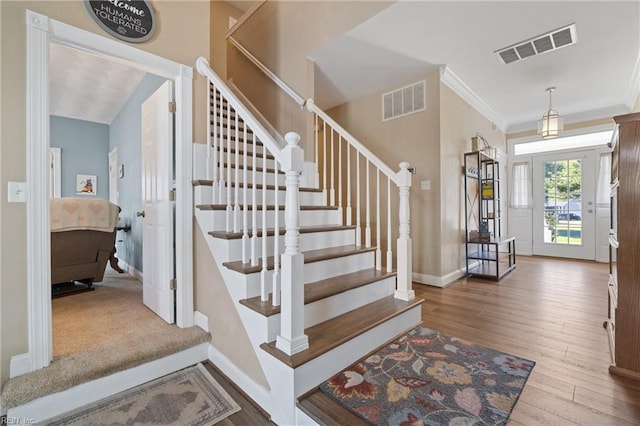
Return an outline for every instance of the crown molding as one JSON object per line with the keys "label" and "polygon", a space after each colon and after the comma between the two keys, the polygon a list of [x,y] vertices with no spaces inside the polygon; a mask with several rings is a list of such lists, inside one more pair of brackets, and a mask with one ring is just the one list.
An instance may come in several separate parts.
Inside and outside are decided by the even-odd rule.
{"label": "crown molding", "polygon": [[508,126],[506,122],[487,104],[456,75],[451,70],[447,65],[440,67],[440,80],[468,103],[487,119],[498,127],[502,132],[506,132]]}

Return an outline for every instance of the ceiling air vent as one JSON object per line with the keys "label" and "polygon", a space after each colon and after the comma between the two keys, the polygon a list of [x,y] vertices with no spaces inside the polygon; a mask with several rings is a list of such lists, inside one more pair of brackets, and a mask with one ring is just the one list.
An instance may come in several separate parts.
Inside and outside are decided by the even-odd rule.
{"label": "ceiling air vent", "polygon": [[503,64],[507,64],[519,61],[523,59],[571,45],[577,43],[576,34],[576,28],[574,23],[570,25],[542,34],[525,41],[520,42],[498,50],[494,52]]}
{"label": "ceiling air vent", "polygon": [[425,110],[426,101],[425,98],[425,80],[412,84],[382,95],[383,122],[384,121]]}

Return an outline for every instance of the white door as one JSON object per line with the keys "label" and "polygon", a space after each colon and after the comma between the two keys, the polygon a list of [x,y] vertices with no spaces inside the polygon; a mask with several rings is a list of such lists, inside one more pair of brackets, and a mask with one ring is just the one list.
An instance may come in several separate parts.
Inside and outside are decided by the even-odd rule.
{"label": "white door", "polygon": [[50,198],[61,198],[61,148],[57,147],[49,147],[50,167]]}
{"label": "white door", "polygon": [[533,193],[535,205],[533,211],[533,254],[551,256],[595,260],[595,157],[592,151],[575,152],[534,157],[533,164]]}
{"label": "white door", "polygon": [[143,303],[170,324],[174,322],[175,300],[174,290],[171,289],[171,281],[174,277],[174,250],[173,203],[170,199],[173,177],[173,117],[169,110],[169,104],[173,99],[173,81],[167,81],[142,104],[142,187],[143,211],[138,213],[143,221]]}
{"label": "white door", "polygon": [[118,151],[116,146],[108,153],[109,169],[109,201],[117,205],[118,203]]}

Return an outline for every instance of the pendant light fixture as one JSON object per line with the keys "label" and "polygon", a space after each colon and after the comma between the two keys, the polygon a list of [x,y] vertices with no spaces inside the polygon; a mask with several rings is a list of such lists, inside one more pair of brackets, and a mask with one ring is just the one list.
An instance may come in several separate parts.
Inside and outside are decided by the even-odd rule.
{"label": "pendant light fixture", "polygon": [[552,93],[557,87],[550,87],[545,90],[549,93],[549,107],[547,111],[539,122],[538,125],[538,134],[544,139],[554,138],[558,136],[559,132],[563,130],[563,119],[559,115],[557,111],[552,108]]}

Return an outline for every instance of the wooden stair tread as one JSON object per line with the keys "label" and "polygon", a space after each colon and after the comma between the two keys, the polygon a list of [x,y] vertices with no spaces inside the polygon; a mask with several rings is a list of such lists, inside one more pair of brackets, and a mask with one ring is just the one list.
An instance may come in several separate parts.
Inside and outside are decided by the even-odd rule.
{"label": "wooden stair tread", "polygon": [[424,299],[415,299],[409,302],[396,299],[391,295],[357,309],[353,310],[324,322],[305,329],[305,333],[308,337],[309,343],[309,348],[303,351],[290,356],[276,348],[276,341],[260,344],[261,348],[287,365],[292,368],[296,368],[312,360],[383,323],[392,318],[421,304]]}
{"label": "wooden stair tread", "polygon": [[315,389],[300,398],[297,404],[298,408],[300,409],[321,425],[332,426],[341,426],[345,425],[354,426],[368,426],[369,423],[342,406],[332,399],[324,394],[319,388]]}
{"label": "wooden stair tread", "polygon": [[[215,210],[217,211],[226,210],[227,204],[200,204],[195,207],[201,210]],[[309,211],[318,210],[316,211],[325,210],[337,210],[337,206],[322,206],[306,205],[304,206],[300,206],[300,210],[305,211]],[[274,210],[276,206],[272,205],[268,205],[266,210]],[[283,210],[286,208],[282,205],[278,205],[278,209]],[[262,205],[261,204],[257,205],[257,210],[262,210]],[[252,210],[252,205],[248,205],[246,210]],[[242,209],[244,205],[240,205],[240,209]]]}
{"label": "wooden stair tread", "polygon": [[[348,226],[344,225],[316,225],[312,226],[305,226],[299,227],[299,234],[313,233],[337,231],[341,230],[356,229],[355,225]],[[231,240],[234,239],[241,239],[244,232],[211,231],[207,233],[215,238]],[[275,233],[275,228],[267,228],[267,236],[273,236]],[[279,235],[284,235],[287,229],[282,226],[279,230]],[[263,229],[258,229],[257,234],[258,237],[262,237],[263,233]],[[253,236],[252,230],[248,230],[249,237]]]}
{"label": "wooden stair tread", "polygon": [[[366,248],[353,245],[347,245],[345,246],[341,246],[312,250],[303,252],[305,264],[342,257],[363,253],[375,251],[375,247]],[[223,266],[240,273],[249,274],[259,272],[263,269],[260,259],[257,266],[253,266],[249,263],[242,263],[242,261],[224,262]],[[267,269],[271,270],[274,266],[274,260],[273,256],[267,257]]]}
{"label": "wooden stair tread", "polygon": [[[375,268],[370,268],[351,273],[345,274],[327,279],[309,283],[304,286],[304,303],[309,304],[319,300],[357,288],[387,278],[395,276],[396,272],[388,272],[376,270]],[[259,296],[247,299],[240,300],[241,304],[265,316],[271,316],[280,313],[280,306],[272,306],[272,294],[269,294],[269,299],[263,302]]]}
{"label": "wooden stair tread", "polygon": [[[207,179],[197,179],[192,181],[192,186],[213,186],[213,180]],[[322,193],[322,189],[317,188],[303,187],[299,187],[299,192],[309,192]],[[275,185],[266,185],[266,190],[275,190]],[[286,190],[286,185],[279,185],[277,190]],[[261,184],[257,184],[255,189],[261,190],[264,186]],[[254,184],[251,183],[247,184],[247,188],[252,188]],[[244,187],[244,183],[239,183],[238,186],[240,187]]]}

